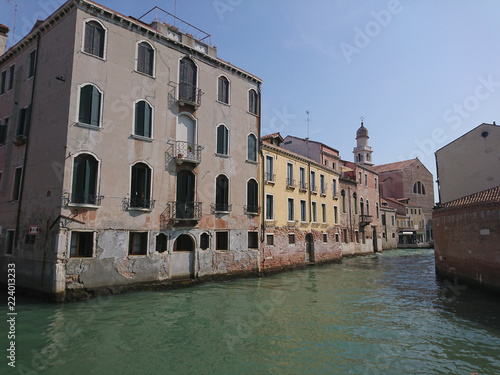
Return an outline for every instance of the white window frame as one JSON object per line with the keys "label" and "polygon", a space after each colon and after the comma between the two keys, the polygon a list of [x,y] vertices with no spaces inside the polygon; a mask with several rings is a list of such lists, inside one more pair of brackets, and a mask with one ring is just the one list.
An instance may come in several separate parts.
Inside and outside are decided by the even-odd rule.
{"label": "white window frame", "polygon": [[[156,78],[156,64],[157,52],[156,48],[148,41],[143,39],[142,40],[138,40],[136,43],[135,56],[135,72],[151,78]],[[153,68],[152,75],[142,72],[138,70],[139,49],[139,45],[143,43],[147,43],[153,50]]]}
{"label": "white window frame", "polygon": [[[290,197],[288,197],[287,202],[287,221],[290,222],[295,222],[295,205],[294,198]],[[289,205],[291,200],[292,204],[292,218],[290,221],[290,207]]]}
{"label": "white window frame", "polygon": [[[216,94],[216,101],[224,105],[230,106],[231,104],[231,81],[227,75],[223,74],[219,74],[217,77]],[[226,103],[222,101],[220,101],[218,96],[219,90],[219,80],[222,76],[223,77],[227,79],[228,85],[228,102]]]}
{"label": "white window frame", "polygon": [[[77,98],[76,104],[77,110],[75,114],[75,122],[78,126],[87,128],[97,130],[103,129],[103,120],[104,98],[104,92],[95,83],[89,82],[78,85]],[[83,87],[88,86],[86,85],[91,85],[97,88],[101,95],[100,106],[99,126],[97,126],[90,124],[83,123],[79,121],[80,107],[80,103],[81,91]]]}
{"label": "white window frame", "polygon": [[[81,44],[81,52],[87,56],[91,56],[98,59],[105,61],[107,60],[107,54],[108,32],[108,28],[99,20],[95,18],[85,18],[87,19],[83,19],[83,28]],[[103,57],[98,56],[87,52],[86,53],[84,49],[85,47],[85,39],[86,25],[88,22],[92,22],[93,21],[99,23],[104,30],[104,40],[103,53]]]}
{"label": "white window frame", "polygon": [[[131,136],[136,139],[152,142],[154,138],[154,125],[155,111],[155,107],[146,99],[139,99],[133,102],[132,115],[132,127]],[[151,108],[151,137],[148,137],[135,134],[136,107],[137,103],[141,102],[142,101],[143,101],[147,103]]]}
{"label": "white window frame", "polygon": [[[274,194],[272,194],[266,193],[266,197],[264,215],[266,216],[264,216],[266,221],[274,221],[275,215],[275,205]],[[270,218],[267,217],[268,207],[268,202],[267,197],[270,196],[272,197],[272,217]]]}

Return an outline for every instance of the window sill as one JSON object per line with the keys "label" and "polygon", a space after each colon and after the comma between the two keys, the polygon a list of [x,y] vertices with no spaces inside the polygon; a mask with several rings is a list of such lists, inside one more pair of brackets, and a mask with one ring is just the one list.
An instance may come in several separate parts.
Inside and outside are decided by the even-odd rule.
{"label": "window sill", "polygon": [[129,207],[128,206],[127,211],[131,211],[146,212],[148,213],[153,211],[154,210],[150,208],[136,207]]}
{"label": "window sill", "polygon": [[99,126],[89,124],[78,122],[77,121],[74,125],[79,127],[88,129],[98,131],[102,130],[103,129]]}
{"label": "window sill", "polygon": [[128,257],[140,257],[147,258],[147,254],[128,254]]}
{"label": "window sill", "polygon": [[141,75],[148,77],[152,79],[156,79],[157,78],[153,75],[147,74],[149,73],[142,72],[136,69],[135,68],[134,72]]}
{"label": "window sill", "polygon": [[230,103],[226,103],[222,101],[216,100],[217,103],[230,107]]}
{"label": "window sill", "polygon": [[82,208],[97,209],[100,207],[97,205],[88,204],[80,203],[68,203],[68,207]]}
{"label": "window sill", "polygon": [[247,159],[245,162],[250,164],[257,165],[258,165],[258,162],[256,161],[251,160]]}
{"label": "window sill", "polygon": [[215,153],[215,156],[218,157],[224,158],[228,158],[231,157],[227,154],[223,154]]}
{"label": "window sill", "polygon": [[153,142],[153,138],[148,137],[134,134],[131,134],[131,137],[134,139],[143,141],[151,143]]}
{"label": "window sill", "polygon": [[254,112],[247,111],[247,114],[251,114],[250,115],[258,117],[258,114],[256,113],[252,113]]}
{"label": "window sill", "polygon": [[70,255],[69,260],[74,259],[78,260],[81,259],[92,259],[95,257],[93,256],[86,257],[84,256],[71,256]]}
{"label": "window sill", "polygon": [[104,62],[106,61],[105,57],[101,57],[97,55],[92,54],[84,51],[85,50],[81,50],[81,53],[87,56],[89,56],[95,58]]}

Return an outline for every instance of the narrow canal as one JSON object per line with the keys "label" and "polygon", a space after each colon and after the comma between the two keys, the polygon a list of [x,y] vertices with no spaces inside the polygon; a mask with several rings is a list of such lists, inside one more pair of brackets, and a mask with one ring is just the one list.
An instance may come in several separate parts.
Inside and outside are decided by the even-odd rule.
{"label": "narrow canal", "polygon": [[435,277],[433,250],[396,250],[365,257],[346,259],[342,263],[260,278],[207,284],[171,291],[131,293],[64,305],[54,305],[28,300],[17,303],[16,350],[17,371],[10,371],[2,357],[0,373],[43,374],[359,374],[500,374],[500,300],[496,297],[451,283],[438,282]]}

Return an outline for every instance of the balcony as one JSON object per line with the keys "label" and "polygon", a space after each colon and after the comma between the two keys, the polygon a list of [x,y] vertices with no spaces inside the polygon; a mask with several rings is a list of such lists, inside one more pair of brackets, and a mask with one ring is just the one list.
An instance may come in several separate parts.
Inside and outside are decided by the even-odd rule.
{"label": "balcony", "polygon": [[246,205],[245,207],[244,205],[244,210],[245,214],[250,215],[259,215],[260,213],[260,207],[255,205]]}
{"label": "balcony", "polygon": [[231,212],[232,210],[232,206],[231,204],[223,203],[214,203],[216,204],[211,204],[211,210],[213,214],[227,214]]}
{"label": "balcony", "polygon": [[325,196],[327,195],[326,191],[327,193],[327,185],[328,187],[327,183],[325,183],[320,186],[320,194],[321,196]]}
{"label": "balcony", "polygon": [[311,193],[316,194],[317,194],[317,186],[316,188],[315,184],[311,184]]}
{"label": "balcony", "polygon": [[271,184],[275,184],[276,176],[275,174],[270,173],[266,172],[265,175],[265,182]]}
{"label": "balcony", "polygon": [[294,179],[287,178],[286,181],[286,187],[289,189],[294,189],[296,188],[296,184]]}
{"label": "balcony", "polygon": [[301,191],[306,192],[308,189],[308,183],[303,181],[300,181],[299,184],[299,191]]}
{"label": "balcony", "polygon": [[65,202],[65,206],[76,206],[74,207],[82,206],[86,206],[97,207],[101,205],[101,201],[104,197],[104,196],[92,194],[74,195],[67,194],[62,198]]}
{"label": "balcony", "polygon": [[368,225],[373,222],[373,217],[370,215],[360,215],[360,218],[359,223],[360,227],[364,227]]}
{"label": "balcony", "polygon": [[192,163],[196,165],[201,162],[201,156],[202,146],[193,143],[182,141],[176,141],[175,150],[175,158],[177,164],[188,163]]}
{"label": "balcony", "polygon": [[168,203],[169,219],[176,221],[197,221],[201,220],[202,214],[202,202],[184,202],[174,201]]}
{"label": "balcony", "polygon": [[201,97],[202,93],[200,89],[188,83],[180,82],[179,85],[179,89],[178,102],[180,106],[189,105],[193,106],[196,110],[200,106],[201,102]]}
{"label": "balcony", "polygon": [[154,206],[155,200],[143,198],[133,197],[135,198],[129,198],[125,200],[126,209],[129,210],[142,210],[149,211],[153,210]]}

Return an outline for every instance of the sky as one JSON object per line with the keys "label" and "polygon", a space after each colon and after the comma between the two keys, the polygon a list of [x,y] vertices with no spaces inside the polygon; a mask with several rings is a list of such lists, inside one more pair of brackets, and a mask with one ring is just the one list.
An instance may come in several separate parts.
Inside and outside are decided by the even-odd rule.
{"label": "sky", "polygon": [[[382,164],[418,157],[436,178],[435,151],[479,125],[500,120],[500,28],[498,24],[500,1],[493,0],[203,0],[97,0],[103,5],[128,16],[140,17],[154,7],[158,6],[210,34],[212,44],[217,47],[219,57],[263,79],[262,94],[262,135],[278,132],[284,137],[288,134],[320,141],[338,150],[343,159],[352,161],[355,135],[362,118],[369,133],[369,144],[373,149],[373,163]],[[62,4],[64,0],[0,0],[0,22],[11,28],[8,44],[12,45],[15,9],[11,2],[17,3],[15,43],[27,34],[37,18],[44,19]]]}

